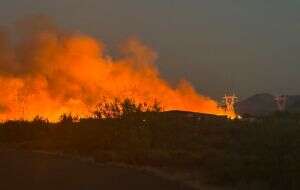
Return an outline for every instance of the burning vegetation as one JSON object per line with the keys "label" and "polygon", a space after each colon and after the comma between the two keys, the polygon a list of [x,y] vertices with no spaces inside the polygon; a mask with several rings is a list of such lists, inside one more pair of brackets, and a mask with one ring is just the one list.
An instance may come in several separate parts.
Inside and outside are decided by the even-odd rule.
{"label": "burning vegetation", "polygon": [[225,111],[218,106],[217,102],[208,97],[198,94],[188,82],[183,80],[175,87],[171,87],[160,75],[154,64],[157,57],[155,52],[135,38],[128,39],[120,47],[120,56],[112,57],[106,51],[103,42],[82,34],[76,33],[62,32],[45,18],[34,18],[17,23],[17,35],[9,36],[7,32],[1,32],[0,37],[0,120],[17,119],[33,119],[37,114],[52,121],[56,121],[62,113],[71,113],[80,117],[90,116],[102,103],[117,100],[122,102],[128,98],[143,106],[159,104],[165,110],[180,110],[222,115],[233,117],[234,113]]}

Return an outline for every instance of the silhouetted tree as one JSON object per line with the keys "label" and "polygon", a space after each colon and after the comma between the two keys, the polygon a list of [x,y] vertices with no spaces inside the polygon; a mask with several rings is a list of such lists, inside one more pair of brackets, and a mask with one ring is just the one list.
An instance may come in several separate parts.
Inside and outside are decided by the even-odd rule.
{"label": "silhouetted tree", "polygon": [[93,114],[97,119],[110,118],[117,118],[121,117],[122,113],[121,102],[117,98],[112,101],[113,102],[104,101],[96,105],[96,109],[93,113]]}
{"label": "silhouetted tree", "polygon": [[33,122],[33,123],[38,124],[44,124],[47,123],[45,124],[49,123],[49,120],[48,119],[38,115],[34,117]]}
{"label": "silhouetted tree", "polygon": [[60,118],[60,123],[65,124],[71,124],[75,121],[78,120],[78,117],[74,116],[73,117],[71,113],[67,114],[65,113],[61,115]]}
{"label": "silhouetted tree", "polygon": [[130,115],[134,113],[138,113],[142,112],[142,104],[138,104],[138,105],[132,100],[128,98],[127,98],[121,103],[122,111],[122,116],[125,117]]}
{"label": "silhouetted tree", "polygon": [[111,118],[115,118],[126,117],[133,114],[137,113],[146,112],[162,112],[162,108],[157,100],[152,105],[148,105],[146,102],[142,104],[143,103],[136,103],[134,100],[127,98],[122,101],[121,101],[117,98],[112,101],[103,100],[103,101],[96,105],[96,108],[94,112],[93,110],[93,116],[98,119]]}

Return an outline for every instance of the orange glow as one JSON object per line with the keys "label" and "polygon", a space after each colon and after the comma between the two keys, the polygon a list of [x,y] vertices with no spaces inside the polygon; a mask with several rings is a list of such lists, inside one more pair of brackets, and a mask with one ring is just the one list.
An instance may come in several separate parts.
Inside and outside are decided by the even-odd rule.
{"label": "orange glow", "polygon": [[121,100],[128,98],[134,99],[136,102],[152,104],[155,101],[159,102],[162,106],[164,110],[181,110],[206,113],[218,115],[226,115],[230,117],[234,117],[235,113],[227,113],[213,100],[197,93],[193,87],[186,81],[180,82],[176,87],[172,87],[164,80],[160,76],[154,65],[157,56],[156,53],[136,39],[131,39],[122,45],[121,50],[123,56],[116,58],[111,57],[105,53],[104,44],[90,37],[79,34],[61,34],[57,32],[47,30],[36,33],[25,40],[21,40],[17,48],[4,47],[0,38],[0,85],[0,120],[15,119],[31,119],[37,115],[45,117],[52,121],[56,121],[62,113],[70,113],[83,117],[90,116],[95,107],[103,98],[110,99],[117,98]]}

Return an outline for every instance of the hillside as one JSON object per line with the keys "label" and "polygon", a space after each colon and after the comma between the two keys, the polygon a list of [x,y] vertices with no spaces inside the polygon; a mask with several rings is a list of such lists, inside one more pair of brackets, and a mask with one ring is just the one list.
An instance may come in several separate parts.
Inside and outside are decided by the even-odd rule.
{"label": "hillside", "polygon": [[[103,164],[116,163],[137,167],[150,167],[168,174],[181,177],[176,178],[185,183],[198,187],[211,184],[226,188],[247,189],[250,183],[251,189],[278,190],[286,189],[290,190],[299,189],[300,167],[299,163],[300,157],[300,114],[293,114],[287,113],[271,115],[250,123],[246,120],[231,120],[205,114],[177,111],[169,112],[133,112],[117,118],[88,118],[77,120],[70,117],[62,117],[60,122],[54,124],[38,117],[33,121],[7,121],[0,124],[0,149],[14,149],[20,151],[38,151],[54,153],[58,155],[70,155],[70,158],[88,158],[95,163]],[[39,162],[38,167],[45,168],[45,162]],[[9,180],[16,181],[13,176]],[[24,180],[31,185],[30,181]],[[27,172],[26,168],[21,170]],[[9,165],[14,166],[15,162]]]}
{"label": "hillside", "polygon": [[[258,116],[267,115],[277,111],[277,106],[275,101],[274,100],[275,96],[272,95],[267,93],[263,93],[261,94],[257,94],[250,97],[237,103],[236,108],[237,112],[241,115],[247,115]],[[300,112],[300,95],[288,95],[286,110],[290,112]]]}
{"label": "hillside", "polygon": [[274,112],[277,110],[276,104],[274,100],[274,96],[270,94],[264,93],[262,94],[257,94],[250,97],[236,104],[236,109],[239,114],[244,115],[254,115],[252,116],[265,115]]}

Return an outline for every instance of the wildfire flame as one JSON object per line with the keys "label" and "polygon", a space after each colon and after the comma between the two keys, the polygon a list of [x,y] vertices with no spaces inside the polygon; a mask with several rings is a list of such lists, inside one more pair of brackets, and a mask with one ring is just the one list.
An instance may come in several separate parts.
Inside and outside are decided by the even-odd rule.
{"label": "wildfire flame", "polygon": [[112,99],[117,98],[121,100],[129,97],[137,102],[145,103],[159,102],[165,110],[181,110],[223,115],[232,117],[236,114],[226,112],[212,99],[198,94],[192,86],[186,81],[180,82],[177,87],[172,87],[164,80],[160,76],[154,65],[157,56],[155,52],[134,38],[128,40],[121,47],[122,56],[114,58],[106,53],[103,43],[83,34],[67,34],[35,21],[30,21],[23,25],[22,33],[17,41],[12,43],[3,31],[0,37],[0,120],[17,119],[31,119],[38,115],[45,117],[52,121],[56,121],[62,113],[70,113],[82,117],[89,116],[95,107],[104,97]]}

